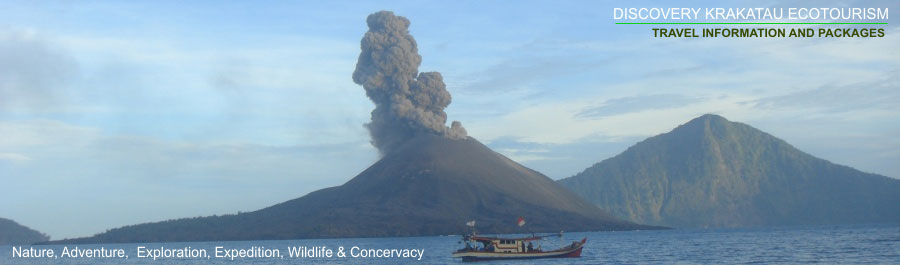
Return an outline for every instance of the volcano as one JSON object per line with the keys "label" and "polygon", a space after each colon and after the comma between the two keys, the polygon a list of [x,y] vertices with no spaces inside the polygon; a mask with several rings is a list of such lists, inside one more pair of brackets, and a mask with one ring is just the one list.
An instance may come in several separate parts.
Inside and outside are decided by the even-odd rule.
{"label": "volcano", "polygon": [[[76,243],[101,242],[152,242],[286,239],[307,238],[419,236],[468,233],[467,222],[474,220],[478,226],[474,228],[483,233],[511,233],[643,229],[650,228],[614,218],[543,175],[525,167],[491,150],[467,134],[459,121],[454,121],[447,127],[447,115],[444,110],[452,100],[439,72],[418,72],[421,60],[415,40],[409,33],[410,20],[387,11],[381,11],[369,15],[366,21],[369,29],[361,40],[361,52],[353,77],[354,83],[361,84],[376,107],[372,112],[372,121],[366,124],[374,145],[383,156],[380,160],[343,185],[319,190],[302,197],[253,212],[231,215],[182,219],[117,228],[91,237],[64,241]],[[516,226],[516,220],[523,216],[528,223],[525,227]]]}
{"label": "volcano", "polygon": [[[508,233],[648,229],[656,228],[636,224],[614,218],[540,173],[525,167],[488,148],[473,138],[452,139],[435,135],[423,134],[410,139],[351,180],[340,186],[315,191],[304,196],[253,212],[230,215],[182,219],[136,225],[113,229],[91,237],[62,241],[66,243],[108,243],[285,239],[310,238],[416,236],[458,234],[470,231],[465,222],[476,220],[476,230],[481,233]],[[527,220],[527,225],[518,228],[515,221],[521,216]]]}

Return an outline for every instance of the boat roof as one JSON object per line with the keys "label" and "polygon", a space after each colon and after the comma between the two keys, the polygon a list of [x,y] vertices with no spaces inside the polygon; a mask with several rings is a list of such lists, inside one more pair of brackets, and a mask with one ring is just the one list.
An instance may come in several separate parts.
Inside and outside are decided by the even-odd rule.
{"label": "boat roof", "polygon": [[474,236],[469,237],[473,240],[478,241],[486,241],[501,240],[505,240],[528,241],[532,241],[539,240],[543,238],[542,236],[536,236],[517,238],[510,238],[492,237]]}

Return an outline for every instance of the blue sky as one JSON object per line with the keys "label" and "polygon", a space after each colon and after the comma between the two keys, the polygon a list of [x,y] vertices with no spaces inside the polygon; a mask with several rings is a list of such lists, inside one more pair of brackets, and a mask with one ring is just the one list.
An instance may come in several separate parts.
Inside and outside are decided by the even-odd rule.
{"label": "blue sky", "polygon": [[[703,113],[715,113],[769,132],[816,156],[865,171],[900,178],[900,80],[900,32],[891,20],[882,39],[655,39],[647,26],[613,25],[612,7],[781,6],[780,2],[631,2],[619,5],[604,2],[436,1],[294,3],[290,2],[78,2],[0,1],[0,191],[0,215],[50,234],[54,239],[85,236],[123,225],[176,218],[251,211],[347,181],[378,159],[363,126],[373,105],[351,79],[368,13],[387,9],[410,19],[423,61],[420,71],[441,71],[454,100],[447,110],[450,120],[461,120],[470,134],[496,150],[555,179],[571,176],[647,137],[667,131]],[[811,6],[898,7],[895,2],[816,2]]]}

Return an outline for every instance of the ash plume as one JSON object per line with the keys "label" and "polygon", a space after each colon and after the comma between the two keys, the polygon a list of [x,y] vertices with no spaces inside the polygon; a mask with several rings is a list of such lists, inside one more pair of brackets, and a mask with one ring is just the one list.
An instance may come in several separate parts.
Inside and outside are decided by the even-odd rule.
{"label": "ash plume", "polygon": [[377,105],[371,114],[371,122],[366,124],[372,138],[372,143],[382,154],[386,154],[405,141],[419,134],[433,134],[455,139],[465,139],[467,134],[459,121],[453,121],[450,127],[446,126],[447,116],[444,110],[451,102],[451,95],[446,89],[440,72],[417,72],[422,59],[418,52],[416,42],[407,29],[411,23],[405,17],[397,16],[387,10],[368,15],[367,22],[369,29],[361,40],[361,51],[353,77],[354,82],[363,86],[367,96]]}

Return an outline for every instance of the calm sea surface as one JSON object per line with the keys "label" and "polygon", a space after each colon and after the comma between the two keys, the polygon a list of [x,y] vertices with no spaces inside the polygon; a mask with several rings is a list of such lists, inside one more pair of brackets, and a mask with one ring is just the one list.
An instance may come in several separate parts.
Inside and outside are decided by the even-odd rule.
{"label": "calm sea surface", "polygon": [[[748,263],[779,264],[817,263],[826,264],[900,264],[900,224],[869,225],[797,227],[734,229],[685,230],[567,233],[561,238],[552,238],[542,241],[545,249],[569,243],[587,236],[588,241],[581,258],[519,261],[485,262],[477,264],[744,264]],[[13,246],[0,246],[0,264],[246,264],[439,264],[462,263],[457,259],[450,258],[450,253],[461,246],[458,236],[441,236],[435,237],[291,240],[283,241],[199,242],[182,243],[75,245],[67,246],[91,249],[103,247],[107,249],[124,249],[129,258],[13,258]],[[371,249],[424,249],[424,257],[420,260],[405,258],[352,258],[347,252],[354,246]],[[157,259],[137,257],[137,249],[140,245],[149,249],[182,249],[186,247],[206,250],[210,258],[165,258]],[[214,252],[217,246],[229,249],[247,249],[253,247],[279,250],[284,258],[216,258]],[[334,251],[343,246],[348,257],[342,258],[288,258],[288,247],[309,247],[324,246]],[[34,246],[35,249],[53,249],[58,257],[64,245],[47,246]]]}

